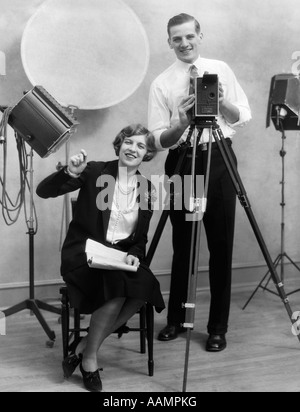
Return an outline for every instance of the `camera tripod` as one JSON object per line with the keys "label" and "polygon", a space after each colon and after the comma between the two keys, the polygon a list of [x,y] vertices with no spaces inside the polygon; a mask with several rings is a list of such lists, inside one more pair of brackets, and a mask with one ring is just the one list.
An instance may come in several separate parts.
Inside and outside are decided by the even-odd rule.
{"label": "camera tripod", "polygon": [[[290,306],[288,298],[284,290],[284,286],[278,275],[254,215],[246,192],[231,153],[222,132],[214,117],[210,119],[199,122],[197,121],[191,126],[189,135],[186,143],[183,147],[175,170],[174,175],[178,174],[182,176],[184,172],[182,167],[190,144],[190,139],[193,132],[197,129],[199,133],[193,148],[192,167],[192,174],[194,171],[193,164],[195,164],[196,146],[202,133],[204,128],[210,128],[212,134],[224,161],[227,170],[229,174],[240,202],[246,213],[259,245],[266,262],[269,269],[270,275],[283,302],[291,322],[293,325],[293,312]],[[185,362],[183,388],[183,392],[186,391],[189,357],[191,333],[193,329],[194,325],[196,302],[196,293],[200,240],[202,219],[205,212],[205,197],[202,203],[199,198],[194,200],[195,205],[192,234],[189,272],[188,301],[182,305],[186,308],[186,314],[185,323],[183,326],[187,328],[187,336]],[[167,207],[163,211],[159,222],[148,251],[146,259],[147,264],[150,265],[166,223],[169,213],[169,209],[168,202],[166,202]],[[209,166],[211,154],[211,140],[209,141],[208,166],[207,170],[209,173]],[[206,194],[209,181],[207,175],[205,192]],[[172,201],[171,195],[169,197],[168,201]],[[300,343],[300,337],[298,334],[298,339]]]}
{"label": "camera tripod", "polygon": [[[282,175],[280,184],[282,185],[281,190],[281,204],[280,202],[281,210],[281,243],[280,254],[276,258],[274,262],[275,269],[280,265],[280,277],[283,284],[285,276],[284,272],[285,258],[300,272],[300,268],[289,256],[285,251],[285,205],[286,207],[285,198],[285,155],[286,157],[285,144],[286,137],[281,118],[277,120],[280,125],[282,136],[281,135],[282,142],[282,146],[280,151],[280,155],[282,160]],[[274,295],[278,296],[278,294],[272,290],[268,288],[271,279],[270,275],[270,271],[267,272],[258,285],[245,304],[243,310],[246,308],[256,293],[260,288]],[[300,288],[286,294],[289,296],[299,291],[300,291]],[[267,282],[264,284],[265,280]]]}

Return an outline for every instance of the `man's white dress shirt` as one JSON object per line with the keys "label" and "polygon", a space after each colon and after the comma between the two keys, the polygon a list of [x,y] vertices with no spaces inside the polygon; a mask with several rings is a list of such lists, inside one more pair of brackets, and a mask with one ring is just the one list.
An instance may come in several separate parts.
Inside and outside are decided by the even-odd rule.
{"label": "man's white dress shirt", "polygon": [[[148,128],[154,135],[156,143],[157,149],[161,151],[165,150],[161,145],[160,138],[162,133],[179,122],[179,116],[178,107],[182,99],[188,96],[190,84],[190,69],[192,65],[176,59],[176,62],[156,78],[153,82],[150,89],[148,111]],[[234,127],[243,125],[251,119],[251,112],[247,98],[243,90],[237,80],[233,72],[225,62],[199,57],[193,65],[196,66],[200,77],[203,77],[204,73],[217,74],[224,91],[224,98],[237,107],[239,111],[239,119],[234,125],[227,122],[221,113],[216,120],[222,131],[225,138],[231,138],[235,133]],[[209,142],[209,129],[204,129],[201,138],[201,143]],[[176,145],[171,148],[175,148],[186,140],[189,128],[188,128]]]}

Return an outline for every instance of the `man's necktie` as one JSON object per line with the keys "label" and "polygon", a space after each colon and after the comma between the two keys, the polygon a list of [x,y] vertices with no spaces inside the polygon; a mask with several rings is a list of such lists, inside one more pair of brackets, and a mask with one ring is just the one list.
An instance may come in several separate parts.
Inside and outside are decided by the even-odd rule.
{"label": "man's necktie", "polygon": [[[195,92],[195,79],[200,76],[199,75],[197,68],[195,65],[192,65],[189,70],[190,78],[189,95],[194,94]],[[190,111],[190,112],[192,119],[195,117],[195,107],[193,107]]]}
{"label": "man's necktie", "polygon": [[[193,212],[195,207],[195,194],[194,181],[192,176],[190,176],[190,180],[186,178],[185,183],[187,185],[185,188],[185,193],[189,193],[189,206],[186,208],[191,212]],[[189,95],[194,94],[195,94],[195,79],[200,76],[199,75],[197,68],[194,64],[190,68],[189,72],[190,76]],[[195,117],[195,107],[193,107],[190,111],[191,118],[194,119]],[[188,138],[189,139],[191,144],[193,144],[194,137],[192,133]],[[194,130],[191,125],[190,132]],[[194,121],[192,121],[192,126],[194,123]]]}
{"label": "man's necktie", "polygon": [[195,92],[195,79],[200,76],[199,75],[197,68],[195,65],[192,65],[190,68],[190,81],[189,94],[194,94]]}

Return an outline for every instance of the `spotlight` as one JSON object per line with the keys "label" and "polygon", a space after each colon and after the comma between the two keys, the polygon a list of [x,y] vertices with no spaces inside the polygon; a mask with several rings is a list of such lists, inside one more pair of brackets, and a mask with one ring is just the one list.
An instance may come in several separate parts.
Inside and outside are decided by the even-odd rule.
{"label": "spotlight", "polygon": [[270,121],[272,121],[277,131],[282,129],[286,130],[300,130],[300,81],[299,77],[293,74],[280,74],[272,77],[268,104],[266,127],[270,127]]}

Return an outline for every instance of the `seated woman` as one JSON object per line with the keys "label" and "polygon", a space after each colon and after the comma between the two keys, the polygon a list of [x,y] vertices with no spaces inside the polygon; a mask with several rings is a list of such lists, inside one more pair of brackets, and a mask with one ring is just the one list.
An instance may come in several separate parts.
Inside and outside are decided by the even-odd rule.
{"label": "seated woman", "polygon": [[[141,124],[127,126],[118,134],[113,143],[118,160],[105,162],[87,161],[87,156],[84,150],[70,159],[68,166],[48,177],[39,184],[36,191],[39,196],[45,199],[62,195],[80,189],[73,217],[62,250],[61,273],[67,285],[70,298],[71,306],[79,309],[81,313],[91,315],[88,335],[78,342],[74,342],[72,351],[63,362],[65,376],[70,377],[79,364],[85,386],[88,391],[102,391],[102,384],[98,367],[98,351],[106,338],[130,319],[147,301],[155,307],[157,312],[161,312],[165,307],[158,281],[143,261],[149,226],[153,212],[151,208],[151,183],[139,173],[138,169],[143,161],[149,161],[156,155],[153,135]],[[127,264],[137,267],[137,271],[111,270],[90,268],[87,262],[85,247],[88,238],[127,253]]]}

